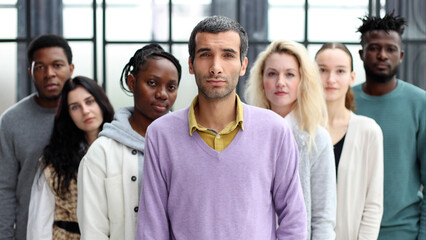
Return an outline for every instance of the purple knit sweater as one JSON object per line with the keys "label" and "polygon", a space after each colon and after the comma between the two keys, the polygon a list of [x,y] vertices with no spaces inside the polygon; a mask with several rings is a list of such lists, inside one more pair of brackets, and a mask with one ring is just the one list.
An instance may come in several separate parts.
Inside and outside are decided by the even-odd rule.
{"label": "purple knit sweater", "polygon": [[[137,231],[137,240],[167,239],[190,240],[242,240],[306,239],[306,215],[302,191],[297,171],[298,161],[297,147],[290,129],[281,117],[271,111],[250,106],[244,104],[244,130],[240,130],[228,147],[221,152],[217,152],[208,146],[196,132],[190,137],[188,123],[188,109],[178,111],[161,117],[149,126],[146,137],[146,151],[143,178],[143,187],[140,200]],[[278,226],[275,222],[278,215]]]}

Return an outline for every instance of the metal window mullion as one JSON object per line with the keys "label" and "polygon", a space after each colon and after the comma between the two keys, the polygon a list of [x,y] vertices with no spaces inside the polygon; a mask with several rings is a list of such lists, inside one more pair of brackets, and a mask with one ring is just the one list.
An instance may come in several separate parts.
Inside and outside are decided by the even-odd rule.
{"label": "metal window mullion", "polygon": [[304,41],[303,43],[306,48],[308,44],[308,6],[309,8],[308,3],[310,1],[306,0],[305,1],[305,7],[304,5],[305,13],[305,18],[304,35]]}
{"label": "metal window mullion", "polygon": [[93,15],[93,34],[92,38],[93,46],[93,56],[94,54],[93,61],[93,73],[94,79],[97,83],[98,82],[97,63],[97,3],[96,1],[98,0],[94,0],[92,1]]}
{"label": "metal window mullion", "polygon": [[106,86],[107,79],[106,76],[106,5],[105,1],[107,0],[103,0],[102,3],[102,71],[103,75],[102,77],[103,79],[102,86],[105,92],[107,91]]}

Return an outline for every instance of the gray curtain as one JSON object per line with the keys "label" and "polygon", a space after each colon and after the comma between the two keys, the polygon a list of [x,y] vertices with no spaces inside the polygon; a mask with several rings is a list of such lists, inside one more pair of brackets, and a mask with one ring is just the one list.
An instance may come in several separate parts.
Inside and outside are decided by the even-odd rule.
{"label": "gray curtain", "polygon": [[267,18],[268,8],[268,1],[262,0],[213,0],[211,12],[212,15],[223,15],[236,20],[244,27],[247,32],[249,39],[249,47],[247,55],[248,59],[248,67],[245,76],[241,77],[237,86],[237,92],[243,102],[244,100],[244,93],[246,80],[249,75],[250,68],[254,62],[257,55],[268,45],[263,43],[257,44],[259,42],[267,42],[268,28]]}
{"label": "gray curtain", "polygon": [[18,38],[25,39],[25,41],[18,43],[17,64],[18,67],[17,94],[18,101],[31,93],[35,91],[35,89],[31,79],[28,73],[28,66],[26,54],[26,49],[30,40],[39,35],[48,33],[62,35],[63,24],[62,23],[62,0],[18,0]]}
{"label": "gray curtain", "polygon": [[405,18],[408,22],[408,24],[403,35],[403,40],[404,58],[399,70],[398,77],[403,80],[411,83],[421,88],[426,90],[426,40],[426,1],[422,0],[413,0],[409,1],[403,0],[386,0],[386,11],[390,12],[394,10],[396,14]]}

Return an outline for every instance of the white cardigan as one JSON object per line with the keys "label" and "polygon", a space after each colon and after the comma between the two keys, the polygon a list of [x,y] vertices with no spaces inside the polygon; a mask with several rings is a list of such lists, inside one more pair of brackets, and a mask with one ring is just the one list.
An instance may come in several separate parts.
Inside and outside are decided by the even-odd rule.
{"label": "white cardigan", "polygon": [[338,168],[337,187],[337,204],[336,235],[336,240],[375,239],[378,237],[383,210],[383,135],[380,127],[373,119],[357,115],[351,112],[351,117],[346,135]]}
{"label": "white cardigan", "polygon": [[81,240],[100,240],[104,239],[129,240],[135,240],[135,235],[139,200],[137,175],[138,177],[138,151],[128,147],[112,139],[101,136],[93,143],[80,163],[78,175],[78,193],[77,216],[81,233]]}

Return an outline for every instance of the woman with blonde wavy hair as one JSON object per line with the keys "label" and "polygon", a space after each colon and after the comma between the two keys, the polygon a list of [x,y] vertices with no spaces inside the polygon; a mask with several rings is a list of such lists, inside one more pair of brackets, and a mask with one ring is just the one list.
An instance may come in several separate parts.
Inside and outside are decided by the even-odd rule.
{"label": "woman with blonde wavy hair", "polygon": [[336,180],[334,160],[331,139],[324,127],[327,121],[327,113],[323,91],[317,66],[309,57],[305,47],[298,43],[291,41],[275,41],[259,54],[250,72],[245,96],[248,103],[259,107],[270,109],[285,118],[286,122],[291,125],[299,150],[299,174],[304,196],[307,213],[308,239],[335,239],[334,231],[336,214]]}

